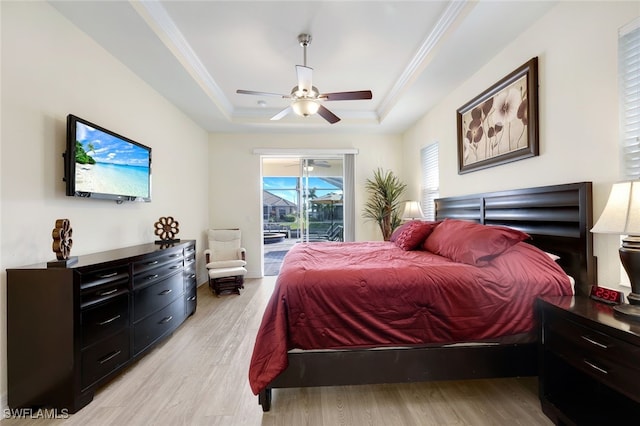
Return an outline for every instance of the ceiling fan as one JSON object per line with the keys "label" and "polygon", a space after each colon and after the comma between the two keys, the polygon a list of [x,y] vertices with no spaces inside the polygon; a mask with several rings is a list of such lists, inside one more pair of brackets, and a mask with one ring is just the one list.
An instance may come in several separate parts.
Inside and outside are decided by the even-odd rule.
{"label": "ceiling fan", "polygon": [[329,168],[331,167],[331,165],[328,161],[324,160],[318,160],[310,159],[306,161],[309,166],[313,166]]}
{"label": "ceiling fan", "polygon": [[337,123],[341,119],[320,103],[323,101],[332,101],[372,99],[372,93],[370,90],[326,93],[320,93],[316,87],[312,85],[312,73],[313,69],[307,66],[307,56],[306,51],[312,39],[310,34],[300,34],[297,39],[304,50],[303,65],[296,65],[296,69],[298,84],[294,86],[289,95],[265,92],[261,92],[239,89],[235,92],[239,94],[243,94],[263,96],[274,96],[282,98],[291,99],[291,104],[286,108],[271,118],[271,120],[278,120],[293,112],[301,116],[309,116],[317,113],[327,121],[332,124]]}

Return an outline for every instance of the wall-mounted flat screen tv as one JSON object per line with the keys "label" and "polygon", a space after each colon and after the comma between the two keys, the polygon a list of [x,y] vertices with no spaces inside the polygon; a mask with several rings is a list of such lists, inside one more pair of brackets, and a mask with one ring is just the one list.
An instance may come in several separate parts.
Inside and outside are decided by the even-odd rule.
{"label": "wall-mounted flat screen tv", "polygon": [[151,172],[152,152],[151,148],[71,114],[67,118],[67,144],[65,156],[65,170],[66,192],[68,196],[125,201],[151,201]]}

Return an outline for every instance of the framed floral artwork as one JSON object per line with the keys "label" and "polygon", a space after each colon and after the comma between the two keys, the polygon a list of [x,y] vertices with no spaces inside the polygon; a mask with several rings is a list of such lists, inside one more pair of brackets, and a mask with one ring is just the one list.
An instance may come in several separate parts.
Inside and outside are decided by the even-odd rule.
{"label": "framed floral artwork", "polygon": [[538,86],[537,57],[534,57],[482,93],[457,110],[458,168],[458,173],[462,174],[534,156],[539,155],[538,102]]}

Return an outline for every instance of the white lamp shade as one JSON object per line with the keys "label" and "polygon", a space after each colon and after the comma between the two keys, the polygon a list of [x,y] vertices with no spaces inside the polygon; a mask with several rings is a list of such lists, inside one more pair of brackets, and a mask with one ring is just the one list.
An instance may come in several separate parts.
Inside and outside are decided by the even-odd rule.
{"label": "white lamp shade", "polygon": [[633,181],[631,182],[621,182],[613,185],[606,205],[601,215],[591,232],[598,233],[608,233],[626,235],[640,235],[640,181]]}
{"label": "white lamp shade", "polygon": [[318,110],[320,105],[317,101],[310,99],[306,99],[298,99],[293,102],[291,106],[295,113],[301,116],[307,116],[315,114]]}
{"label": "white lamp shade", "polygon": [[419,202],[415,201],[406,201],[404,207],[402,218],[405,219],[414,219],[423,217],[423,213]]}

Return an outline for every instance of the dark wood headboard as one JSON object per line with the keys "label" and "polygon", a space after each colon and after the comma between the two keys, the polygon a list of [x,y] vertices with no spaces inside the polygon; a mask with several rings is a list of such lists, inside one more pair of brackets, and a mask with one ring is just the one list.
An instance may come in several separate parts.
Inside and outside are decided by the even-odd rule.
{"label": "dark wood headboard", "polygon": [[483,224],[508,226],[528,233],[532,238],[527,242],[543,250],[560,256],[559,264],[576,282],[576,294],[588,294],[589,287],[596,283],[596,259],[593,253],[593,238],[590,230],[593,224],[592,209],[592,182],[575,183],[495,192],[454,197],[440,198],[435,201],[436,219],[452,218],[475,221]]}

